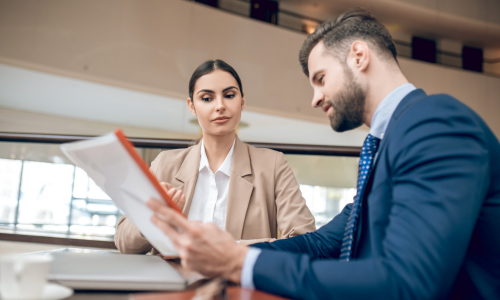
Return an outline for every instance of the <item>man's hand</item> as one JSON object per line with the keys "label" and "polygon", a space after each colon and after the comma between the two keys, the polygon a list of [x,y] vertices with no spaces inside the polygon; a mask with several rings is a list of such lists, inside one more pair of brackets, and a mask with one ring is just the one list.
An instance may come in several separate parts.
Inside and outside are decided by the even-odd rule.
{"label": "man's hand", "polygon": [[180,255],[182,266],[187,269],[197,271],[204,275],[211,277],[222,276],[233,282],[240,283],[241,279],[241,273],[246,253],[248,248],[237,243],[229,233],[222,230],[212,223],[202,223],[198,221],[189,221],[181,215],[158,200],[150,199],[147,203],[148,207],[155,213],[150,220],[169,237]]}
{"label": "man's hand", "polygon": [[182,191],[175,188],[173,186],[166,182],[160,182],[160,184],[164,189],[167,193],[177,205],[180,209],[182,211],[184,207],[185,203],[185,196]]}

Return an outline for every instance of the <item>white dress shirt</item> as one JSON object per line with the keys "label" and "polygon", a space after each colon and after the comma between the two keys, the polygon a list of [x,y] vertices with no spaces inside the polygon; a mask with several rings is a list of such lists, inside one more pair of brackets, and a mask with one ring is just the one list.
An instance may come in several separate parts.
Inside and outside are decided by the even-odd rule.
{"label": "white dress shirt", "polygon": [[382,140],[385,134],[387,128],[394,112],[399,104],[408,94],[416,89],[415,85],[408,83],[400,86],[395,89],[388,94],[377,107],[372,118],[370,129],[370,134]]}
{"label": "white dress shirt", "polygon": [[230,176],[231,164],[234,147],[234,142],[226,158],[217,171],[214,174],[210,168],[205,149],[204,144],[202,139],[201,144],[201,156],[199,169],[199,173],[188,216],[188,220],[198,220],[204,222],[211,222],[215,224],[224,231],[226,223],[226,217]]}
{"label": "white dress shirt", "polygon": [[[389,93],[382,101],[377,108],[372,118],[370,129],[370,134],[378,138],[383,139],[386,130],[394,112],[401,101],[411,92],[416,89],[413,84],[407,83],[398,87]],[[244,262],[241,275],[241,285],[245,288],[254,288],[253,275],[253,268],[258,257],[262,250],[258,248],[253,248],[251,247],[247,253]]]}

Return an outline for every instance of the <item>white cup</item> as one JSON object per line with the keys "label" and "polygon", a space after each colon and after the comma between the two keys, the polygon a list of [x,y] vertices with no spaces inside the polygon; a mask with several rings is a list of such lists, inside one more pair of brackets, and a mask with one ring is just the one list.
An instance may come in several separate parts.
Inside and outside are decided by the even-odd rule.
{"label": "white cup", "polygon": [[0,297],[2,300],[19,299],[40,299],[45,285],[47,281],[47,276],[49,271],[50,265],[53,260],[52,256],[48,255],[11,255],[7,256],[0,256]]}

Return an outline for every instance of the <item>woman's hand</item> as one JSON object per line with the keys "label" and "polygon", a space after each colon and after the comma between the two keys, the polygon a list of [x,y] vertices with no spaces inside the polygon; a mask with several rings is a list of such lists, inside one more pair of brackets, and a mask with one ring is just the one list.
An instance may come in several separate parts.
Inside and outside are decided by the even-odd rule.
{"label": "woman's hand", "polygon": [[160,184],[164,189],[166,192],[168,196],[170,196],[180,209],[182,211],[184,207],[185,203],[185,196],[182,191],[175,188],[171,185],[168,183],[164,182],[160,182]]}

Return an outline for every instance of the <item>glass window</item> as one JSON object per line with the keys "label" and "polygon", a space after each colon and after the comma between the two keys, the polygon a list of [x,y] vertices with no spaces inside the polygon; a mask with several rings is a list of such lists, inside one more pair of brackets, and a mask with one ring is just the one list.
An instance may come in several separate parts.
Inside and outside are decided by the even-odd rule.
{"label": "glass window", "polygon": [[60,150],[58,145],[21,143],[7,143],[0,143],[0,224],[9,227],[13,225],[21,229],[55,232],[73,233],[96,236],[114,236],[117,221],[122,214],[107,195],[88,176],[83,170],[69,163]]}
{"label": "glass window", "polygon": [[[56,164],[41,162],[24,161],[21,186],[21,195],[19,203],[18,223],[25,224],[33,224],[35,227],[59,231],[63,231],[67,230],[69,210],[69,205],[71,200],[74,166],[63,164]],[[50,226],[52,225],[67,225],[65,226]]]}
{"label": "glass window", "polygon": [[16,160],[4,159],[0,159],[0,223],[14,223],[15,219],[15,213],[17,205],[20,180],[21,167],[22,165],[21,161]]}
{"label": "glass window", "polygon": [[[47,144],[13,143],[0,143],[0,224],[7,226],[14,225],[18,228],[96,236],[111,236],[115,234],[115,227],[118,220],[123,214],[110,199],[83,170],[71,164],[59,150],[59,145]],[[285,155],[300,185],[301,192],[316,220],[316,224],[318,228],[326,224],[340,212],[346,204],[352,202],[356,191],[358,157],[319,156],[309,155]],[[154,160],[161,150],[143,148],[138,151],[148,165]]]}
{"label": "glass window", "polygon": [[103,192],[87,174],[80,168],[76,166],[75,175],[75,183],[73,191],[73,199],[72,204],[70,233],[90,235],[114,235],[117,221],[122,213],[113,203],[107,194]]}
{"label": "glass window", "polygon": [[346,204],[353,202],[353,198],[356,193],[356,188],[336,188],[308,185],[300,185],[300,189],[308,207],[311,211],[315,218],[317,229],[327,223],[340,213]]}
{"label": "glass window", "polygon": [[311,211],[315,218],[317,228],[323,226],[336,216],[344,208],[346,204],[351,203],[356,192],[357,171],[359,159],[358,157],[322,156],[306,155],[285,155],[300,185],[300,189],[308,207]]}

